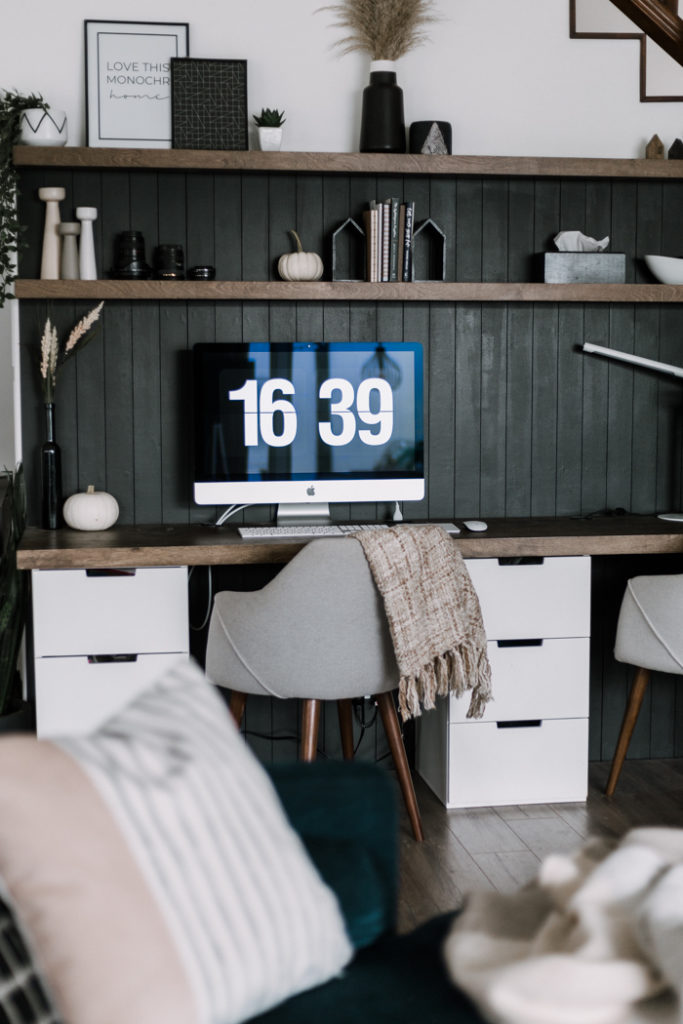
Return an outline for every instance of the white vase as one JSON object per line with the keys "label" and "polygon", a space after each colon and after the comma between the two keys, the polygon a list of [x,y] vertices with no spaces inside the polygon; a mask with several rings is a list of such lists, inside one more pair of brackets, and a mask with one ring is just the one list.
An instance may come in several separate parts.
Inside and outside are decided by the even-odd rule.
{"label": "white vase", "polygon": [[61,238],[59,232],[59,227],[61,220],[59,204],[65,197],[66,193],[65,188],[53,186],[38,188],[38,196],[45,204],[45,218],[41,262],[41,280],[59,280],[60,274]]}
{"label": "white vase", "polygon": [[80,233],[81,227],[79,222],[61,222],[57,228],[62,240],[60,274],[61,280],[79,280],[79,259],[77,237]]}
{"label": "white vase", "polygon": [[279,151],[281,148],[283,127],[279,127],[258,126],[258,132],[259,144],[261,151]]}
{"label": "white vase", "polygon": [[20,118],[20,131],[19,142],[28,145],[53,146],[64,146],[67,142],[67,116],[63,110],[50,109],[46,111],[41,108],[28,108],[22,111]]}
{"label": "white vase", "polygon": [[93,228],[93,223],[97,216],[97,209],[93,207],[77,207],[75,213],[81,224],[81,229],[79,253],[79,272],[81,280],[97,280],[97,275]]}

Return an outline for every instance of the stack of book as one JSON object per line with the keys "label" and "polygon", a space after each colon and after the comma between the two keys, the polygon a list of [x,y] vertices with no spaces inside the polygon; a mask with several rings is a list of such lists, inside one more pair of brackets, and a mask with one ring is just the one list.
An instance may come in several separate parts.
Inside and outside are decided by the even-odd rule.
{"label": "stack of book", "polygon": [[397,198],[389,198],[382,201],[372,200],[363,214],[367,248],[366,263],[366,280],[370,282],[411,281],[412,276],[412,243],[415,205],[413,201],[402,202]]}

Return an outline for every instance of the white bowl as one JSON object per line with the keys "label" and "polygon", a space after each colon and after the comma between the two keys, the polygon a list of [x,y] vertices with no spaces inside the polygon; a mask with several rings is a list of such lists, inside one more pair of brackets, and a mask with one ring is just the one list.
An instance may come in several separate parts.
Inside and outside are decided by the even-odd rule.
{"label": "white bowl", "polygon": [[663,284],[676,285],[683,285],[683,258],[670,257],[659,255],[645,255],[644,258],[646,265],[653,275]]}

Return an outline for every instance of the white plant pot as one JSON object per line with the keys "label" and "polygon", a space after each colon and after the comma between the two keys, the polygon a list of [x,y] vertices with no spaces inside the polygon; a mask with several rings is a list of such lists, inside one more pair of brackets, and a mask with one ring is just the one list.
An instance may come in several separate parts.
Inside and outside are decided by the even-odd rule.
{"label": "white plant pot", "polygon": [[28,108],[21,112],[20,121],[20,143],[28,145],[53,146],[64,146],[67,142],[67,116],[64,110],[50,109],[46,111],[40,108]]}
{"label": "white plant pot", "polygon": [[259,144],[261,151],[279,151],[281,148],[283,127],[270,127],[258,126],[258,132]]}

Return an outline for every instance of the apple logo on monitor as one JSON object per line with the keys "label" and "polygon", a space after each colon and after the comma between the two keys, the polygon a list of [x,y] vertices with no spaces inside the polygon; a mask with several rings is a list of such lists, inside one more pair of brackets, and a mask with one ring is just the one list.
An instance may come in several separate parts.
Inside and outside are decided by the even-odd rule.
{"label": "apple logo on monitor", "polygon": [[315,487],[311,484],[306,490],[307,495],[312,496],[316,495],[315,494]]}

